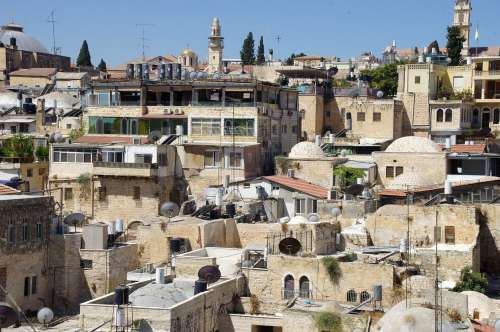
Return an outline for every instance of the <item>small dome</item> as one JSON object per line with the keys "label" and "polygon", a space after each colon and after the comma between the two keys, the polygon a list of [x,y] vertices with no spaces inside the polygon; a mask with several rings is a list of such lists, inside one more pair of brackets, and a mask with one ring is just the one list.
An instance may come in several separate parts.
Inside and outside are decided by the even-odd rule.
{"label": "small dome", "polygon": [[406,152],[425,153],[429,153],[440,152],[443,150],[439,145],[427,138],[415,136],[406,136],[408,137],[403,137],[396,140],[384,151],[387,152]]}
{"label": "small dome", "polygon": [[308,219],[306,217],[298,215],[298,216],[293,217],[288,223],[289,224],[305,224],[309,223]]}
{"label": "small dome", "polygon": [[388,184],[388,189],[400,190],[415,189],[433,186],[437,184],[429,181],[426,177],[419,173],[412,170],[413,171],[406,171],[402,174],[396,177],[393,181]]}
{"label": "small dome", "polygon": [[23,27],[13,23],[7,25],[0,28],[0,42],[6,45],[10,45],[11,41],[11,37],[16,39],[16,44],[19,50],[42,53],[49,53],[43,44],[34,38],[25,33]]}
{"label": "small dome", "polygon": [[323,150],[317,145],[311,142],[301,142],[293,146],[289,154],[289,158],[300,159],[320,159],[325,158],[325,154]]}
{"label": "small dome", "polygon": [[182,56],[185,56],[196,57],[196,54],[192,49],[188,48],[187,48],[182,51]]}

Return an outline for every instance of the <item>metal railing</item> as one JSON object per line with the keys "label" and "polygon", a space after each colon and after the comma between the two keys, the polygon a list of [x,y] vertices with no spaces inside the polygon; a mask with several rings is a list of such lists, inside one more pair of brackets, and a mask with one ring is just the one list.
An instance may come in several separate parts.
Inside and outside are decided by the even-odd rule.
{"label": "metal railing", "polygon": [[491,70],[487,71],[477,71],[475,72],[475,76],[483,77],[494,76],[500,76],[500,70]]}
{"label": "metal railing", "polygon": [[93,163],[94,167],[115,168],[125,168],[132,169],[130,168],[141,169],[157,169],[159,165],[155,164],[141,163],[135,163],[105,162],[99,161]]}
{"label": "metal railing", "polygon": [[282,299],[286,300],[288,299],[292,299],[295,297],[297,297],[305,299],[311,299],[312,297],[312,291],[309,289],[300,289],[282,288],[281,291],[281,295]]}

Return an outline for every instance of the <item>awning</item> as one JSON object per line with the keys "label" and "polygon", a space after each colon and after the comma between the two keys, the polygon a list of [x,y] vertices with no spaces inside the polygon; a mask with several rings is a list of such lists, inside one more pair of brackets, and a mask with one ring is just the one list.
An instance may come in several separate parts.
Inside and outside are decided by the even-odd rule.
{"label": "awning", "polygon": [[31,119],[21,118],[19,119],[0,119],[0,123],[31,123],[36,122],[36,119]]}

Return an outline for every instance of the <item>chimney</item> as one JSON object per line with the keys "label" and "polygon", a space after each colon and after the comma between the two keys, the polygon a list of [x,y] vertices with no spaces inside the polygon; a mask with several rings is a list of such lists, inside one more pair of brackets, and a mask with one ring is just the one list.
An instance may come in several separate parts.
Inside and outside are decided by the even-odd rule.
{"label": "chimney", "polygon": [[42,133],[46,130],[44,130],[45,120],[45,101],[46,100],[38,98],[40,99],[37,99],[36,116],[36,129],[37,133]]}

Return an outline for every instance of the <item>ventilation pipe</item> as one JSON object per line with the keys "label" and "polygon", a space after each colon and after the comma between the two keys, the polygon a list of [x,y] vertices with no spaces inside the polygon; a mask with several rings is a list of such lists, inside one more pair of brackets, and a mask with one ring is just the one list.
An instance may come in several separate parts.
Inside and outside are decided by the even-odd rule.
{"label": "ventilation pipe", "polygon": [[447,137],[449,138],[446,138],[445,142],[445,146],[446,150],[450,150],[451,148],[451,138]]}
{"label": "ventilation pipe", "polygon": [[317,146],[321,146],[321,136],[319,135],[315,135],[315,143]]}
{"label": "ventilation pipe", "polygon": [[164,284],[165,282],[165,269],[163,268],[156,268],[155,275],[155,280],[156,284]]}
{"label": "ventilation pipe", "polygon": [[452,186],[452,182],[448,180],[446,180],[445,183],[444,191],[446,199],[447,204],[454,204],[454,199]]}

